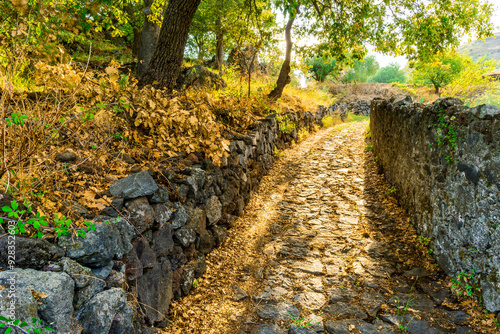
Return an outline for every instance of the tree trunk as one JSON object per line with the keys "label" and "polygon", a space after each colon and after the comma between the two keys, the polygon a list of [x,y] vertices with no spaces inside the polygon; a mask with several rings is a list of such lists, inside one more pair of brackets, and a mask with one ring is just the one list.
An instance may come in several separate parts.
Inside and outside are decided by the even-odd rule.
{"label": "tree trunk", "polygon": [[299,13],[299,5],[297,5],[296,10],[296,14],[294,15],[290,12],[290,17],[286,26],[285,33],[286,44],[286,48],[285,59],[282,65],[277,82],[276,87],[269,93],[268,97],[272,99],[277,99],[281,97],[285,86],[291,82],[291,79],[289,74],[290,72],[291,53],[292,49],[291,31],[294,21],[296,17]]}
{"label": "tree trunk", "polygon": [[221,33],[217,35],[216,53],[215,55],[217,67],[217,70],[220,72],[222,68],[224,54],[223,53],[223,34]]}
{"label": "tree trunk", "polygon": [[144,0],[144,7],[143,11],[145,15],[143,28],[140,40],[140,46],[138,54],[138,63],[136,73],[137,78],[140,78],[144,75],[154,53],[160,31],[160,26],[153,22],[148,19],[148,15],[151,14],[151,6],[154,0]]}
{"label": "tree trunk", "polygon": [[137,57],[138,56],[141,45],[141,29],[135,23],[133,19],[135,14],[134,11],[135,9],[133,5],[129,3],[124,8],[130,20],[129,24],[132,25],[133,31],[133,36],[134,36],[132,44],[132,53],[133,57]]}
{"label": "tree trunk", "polygon": [[141,48],[141,37],[142,33],[141,30],[137,29],[138,28],[133,28],[133,34],[134,36],[132,48],[132,53],[133,57],[137,57]]}
{"label": "tree trunk", "polygon": [[175,86],[176,80],[179,74],[188,37],[189,29],[198,6],[201,0],[170,0],[166,9],[158,41],[155,50],[145,74],[139,79],[139,87],[155,83],[155,86],[165,88],[171,92]]}
{"label": "tree trunk", "polygon": [[439,85],[434,84],[435,92],[436,95],[437,93],[438,97],[440,97],[439,87],[440,89]]}

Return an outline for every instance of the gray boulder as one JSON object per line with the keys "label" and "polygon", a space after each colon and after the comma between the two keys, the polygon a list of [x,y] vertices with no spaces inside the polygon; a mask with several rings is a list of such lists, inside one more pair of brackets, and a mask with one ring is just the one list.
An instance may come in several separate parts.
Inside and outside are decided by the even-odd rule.
{"label": "gray boulder", "polygon": [[191,228],[187,227],[184,227],[174,232],[174,240],[179,243],[182,247],[186,248],[196,240],[196,233]]}
{"label": "gray boulder", "polygon": [[182,204],[178,202],[176,202],[173,207],[175,211],[174,217],[171,222],[174,229],[178,229],[186,225],[186,224],[188,220],[188,215],[186,210]]}
{"label": "gray boulder", "polygon": [[16,310],[26,309],[26,315],[31,314],[35,311],[33,300],[24,292],[26,291],[31,294],[30,290],[43,295],[46,298],[39,298],[40,304],[37,311],[38,317],[46,323],[50,327],[55,329],[56,333],[70,333],[73,314],[73,309],[74,283],[70,276],[65,273],[47,272],[38,271],[31,269],[16,269],[12,271],[6,271],[0,272],[0,285],[9,286],[9,279],[14,278],[16,282],[16,288],[18,295],[23,297],[16,300]]}
{"label": "gray boulder", "polygon": [[60,236],[58,245],[62,248],[66,250],[66,256],[80,263],[92,268],[96,268],[106,266],[114,258],[120,259],[132,249],[131,240],[135,233],[132,227],[123,219],[116,219],[110,223],[96,223],[96,231],[89,231],[84,238],[72,236]]}
{"label": "gray boulder", "polygon": [[125,305],[127,300],[124,290],[119,288],[112,288],[98,294],[85,304],[85,305],[77,316],[77,319],[83,327],[82,334],[99,334],[108,333],[111,327],[113,321],[117,313],[122,310]]}
{"label": "gray boulder", "polygon": [[173,229],[171,224],[166,224],[158,230],[154,232],[151,244],[152,249],[158,257],[166,256],[171,252],[174,246],[173,235]]}
{"label": "gray boulder", "polygon": [[169,197],[170,197],[168,189],[162,186],[158,186],[158,188],[154,193],[150,200],[151,203],[154,204],[162,203],[166,203],[170,202]]}
{"label": "gray boulder", "polygon": [[74,299],[74,308],[78,309],[106,287],[105,281],[99,278],[94,276],[90,268],[81,265],[75,261],[68,258],[63,258],[60,262],[63,268],[63,271],[69,275],[73,280],[75,282],[76,292]]}
{"label": "gray boulder", "polygon": [[152,227],[155,219],[155,212],[149,204],[147,197],[140,197],[129,201],[125,205],[128,210],[130,214],[130,220],[141,234]]}
{"label": "gray boulder", "polygon": [[[16,267],[25,268],[32,268],[39,269],[52,260],[56,260],[64,256],[65,252],[60,248],[51,244],[45,240],[41,239],[28,238],[16,236],[15,240],[16,258]],[[6,236],[0,238],[0,262],[4,263],[8,263],[8,237]]]}
{"label": "gray boulder", "polygon": [[222,215],[222,205],[219,200],[217,196],[213,196],[208,199],[208,200],[206,204],[206,214],[209,224],[212,225],[216,224],[220,219]]}
{"label": "gray boulder", "polygon": [[172,285],[172,267],[170,261],[166,258],[161,258],[157,260],[157,265],[152,269],[143,274],[137,281],[138,298],[148,319],[152,323],[164,320],[165,316],[168,312],[171,300],[173,296]]}
{"label": "gray boulder", "polygon": [[131,199],[144,196],[148,196],[153,194],[157,191],[158,187],[152,177],[148,171],[142,171],[138,173],[134,174],[127,177],[114,182],[110,187],[110,191],[113,196],[118,196],[127,199]]}
{"label": "gray boulder", "polygon": [[133,334],[133,325],[132,321],[133,317],[133,310],[131,306],[125,305],[123,309],[118,312],[113,319],[111,327],[108,334]]}
{"label": "gray boulder", "polygon": [[171,209],[171,203],[169,203],[170,205],[159,203],[161,204],[157,204],[153,205],[154,214],[154,218],[155,222],[160,228],[164,226],[172,217],[174,213]]}
{"label": "gray boulder", "polygon": [[[37,301],[29,290],[25,289],[17,289],[14,302],[15,308],[15,316],[22,321],[24,321],[31,325],[33,325],[32,318],[38,318],[37,312],[38,310],[38,305]],[[13,316],[10,311],[11,307],[11,302],[14,298],[9,297],[9,292],[8,287],[7,289],[0,291],[0,315],[8,318]],[[0,285],[3,285],[1,277],[0,279]],[[5,333],[1,330],[0,328],[0,333]],[[12,332],[17,334],[16,330]]]}

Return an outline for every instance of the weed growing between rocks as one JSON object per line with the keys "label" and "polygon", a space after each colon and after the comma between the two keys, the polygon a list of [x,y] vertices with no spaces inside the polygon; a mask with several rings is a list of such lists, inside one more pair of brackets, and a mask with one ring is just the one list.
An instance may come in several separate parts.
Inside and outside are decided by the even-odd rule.
{"label": "weed growing between rocks", "polygon": [[[448,163],[457,162],[454,158],[455,149],[457,146],[456,142],[457,138],[456,128],[454,122],[456,116],[449,116],[445,114],[443,110],[440,107],[438,110],[438,119],[437,123],[431,123],[431,126],[437,126],[437,139],[438,149],[442,151],[444,157]],[[432,143],[429,144],[432,146]]]}

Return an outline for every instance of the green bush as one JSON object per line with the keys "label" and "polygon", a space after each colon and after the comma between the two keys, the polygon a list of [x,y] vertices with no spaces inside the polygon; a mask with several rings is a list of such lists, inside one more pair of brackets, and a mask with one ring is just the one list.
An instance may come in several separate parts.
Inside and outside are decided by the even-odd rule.
{"label": "green bush", "polygon": [[404,83],[408,80],[405,72],[400,68],[399,64],[395,63],[391,63],[390,65],[382,68],[368,81],[378,83],[396,83],[394,82]]}

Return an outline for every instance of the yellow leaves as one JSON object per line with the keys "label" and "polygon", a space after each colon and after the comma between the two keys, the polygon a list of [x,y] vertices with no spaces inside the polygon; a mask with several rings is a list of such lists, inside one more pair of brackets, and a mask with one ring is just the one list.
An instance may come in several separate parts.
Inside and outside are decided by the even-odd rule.
{"label": "yellow leaves", "polygon": [[77,193],[75,196],[80,197],[79,202],[83,205],[90,208],[94,208],[98,210],[101,210],[107,207],[107,198],[105,195],[103,198],[95,199],[96,192],[91,190],[86,190],[83,192]]}

